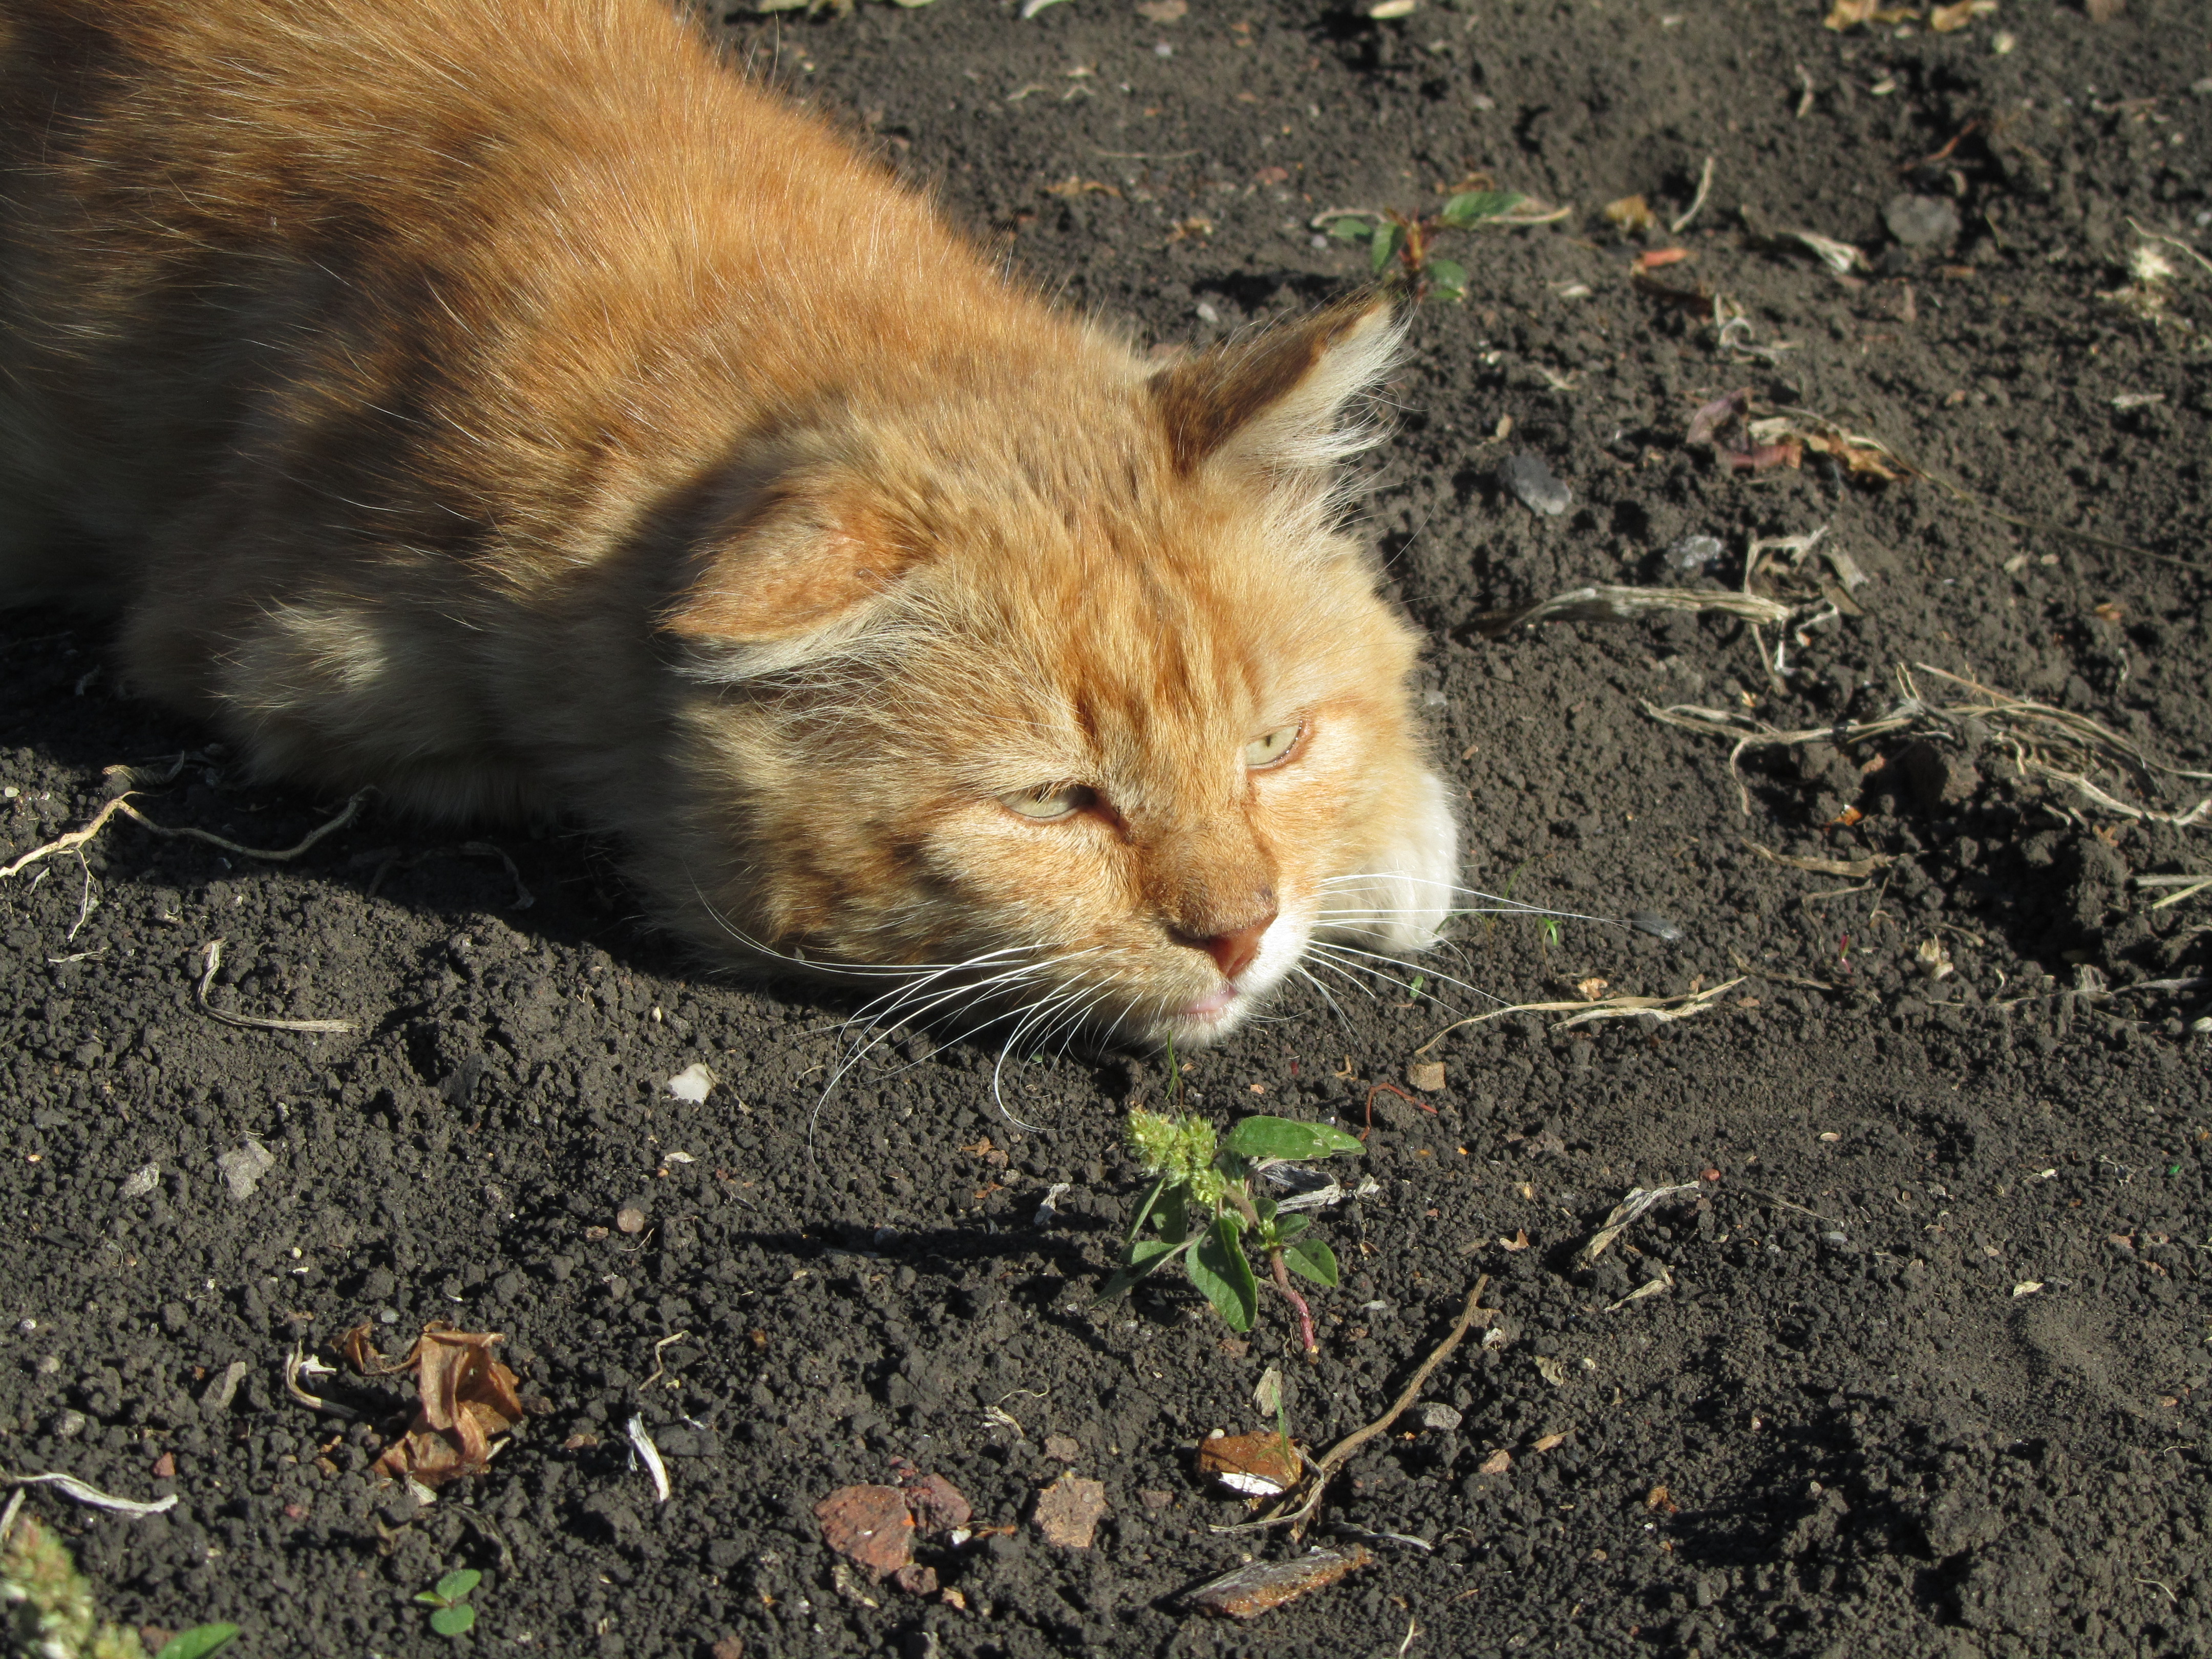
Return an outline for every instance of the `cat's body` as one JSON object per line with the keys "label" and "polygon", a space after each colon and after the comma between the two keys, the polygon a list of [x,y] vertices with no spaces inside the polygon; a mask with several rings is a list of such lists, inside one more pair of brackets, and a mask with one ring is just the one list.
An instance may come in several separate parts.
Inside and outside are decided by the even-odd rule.
{"label": "cat's body", "polygon": [[1145,1039],[1199,1040],[1229,1028],[1292,968],[1316,926],[1399,951],[1426,943],[1449,901],[1454,830],[1406,708],[1414,639],[1375,597],[1372,566],[1334,532],[1328,492],[1345,406],[1388,362],[1388,313],[1350,307],[1164,371],[1003,281],[929,210],[812,121],[746,85],[651,0],[419,0],[375,7],[331,0],[5,0],[0,34],[0,602],[55,598],[115,609],[131,682],[223,727],[264,770],[459,816],[556,809],[623,836],[664,923],[745,960],[902,969],[909,1012],[953,991]]}

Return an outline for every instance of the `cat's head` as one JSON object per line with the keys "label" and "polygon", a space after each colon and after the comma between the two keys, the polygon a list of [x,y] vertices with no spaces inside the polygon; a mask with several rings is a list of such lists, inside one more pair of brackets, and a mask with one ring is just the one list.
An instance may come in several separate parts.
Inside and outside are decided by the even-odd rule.
{"label": "cat's head", "polygon": [[1346,306],[1154,371],[1083,337],[1092,362],[980,365],[929,408],[853,406],[733,475],[724,517],[665,629],[680,647],[683,807],[648,874],[683,932],[744,956],[879,977],[890,1017],[965,1024],[1011,1013],[1027,1041],[1085,1028],[1136,1042],[1204,1042],[1236,1027],[1324,940],[1393,957],[1429,943],[1449,902],[1455,831],[1408,705],[1416,635],[1376,595],[1373,562],[1336,531],[1335,464],[1364,439],[1347,416],[1391,357],[1397,331],[1385,306]]}

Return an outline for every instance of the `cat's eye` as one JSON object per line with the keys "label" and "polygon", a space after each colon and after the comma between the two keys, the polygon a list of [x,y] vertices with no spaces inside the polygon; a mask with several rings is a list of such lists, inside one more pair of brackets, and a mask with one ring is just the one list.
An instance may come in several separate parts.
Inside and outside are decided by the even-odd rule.
{"label": "cat's eye", "polygon": [[1066,783],[1046,783],[1024,790],[1009,793],[998,797],[1000,803],[1020,817],[1041,822],[1064,818],[1079,810],[1091,799],[1091,792],[1083,786]]}
{"label": "cat's eye", "polygon": [[1282,763],[1297,746],[1305,731],[1304,724],[1297,723],[1278,728],[1247,744],[1243,751],[1246,766],[1254,769],[1261,769]]}

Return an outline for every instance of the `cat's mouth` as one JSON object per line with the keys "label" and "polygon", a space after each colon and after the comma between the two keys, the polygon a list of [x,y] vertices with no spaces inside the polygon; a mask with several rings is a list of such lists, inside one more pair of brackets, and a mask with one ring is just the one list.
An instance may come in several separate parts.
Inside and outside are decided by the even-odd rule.
{"label": "cat's mouth", "polygon": [[1225,981],[1215,989],[1189,1002],[1176,1012],[1179,1019],[1208,1024],[1218,1022],[1244,994],[1234,981]]}

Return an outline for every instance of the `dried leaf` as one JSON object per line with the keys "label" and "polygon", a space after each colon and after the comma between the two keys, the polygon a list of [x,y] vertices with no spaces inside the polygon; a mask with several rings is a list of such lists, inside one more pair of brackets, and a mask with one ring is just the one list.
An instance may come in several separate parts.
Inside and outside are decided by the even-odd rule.
{"label": "dried leaf", "polygon": [[1603,216],[1625,234],[1634,234],[1651,228],[1656,223],[1656,218],[1644,197],[1639,194],[1620,198],[1606,204],[1602,210]]}
{"label": "dried leaf", "polygon": [[1502,1448],[1494,1451],[1480,1465],[1479,1472],[1485,1474],[1496,1475],[1505,1474],[1510,1469],[1512,1460],[1509,1451]]}
{"label": "dried leaf", "polygon": [[1237,1569],[1197,1589],[1186,1600],[1194,1611],[1248,1620],[1298,1597],[1334,1583],[1373,1560],[1370,1553],[1357,1544],[1339,1552],[1315,1547],[1306,1556],[1289,1561],[1255,1563]]}
{"label": "dried leaf", "polygon": [[1672,1498],[1666,1485],[1657,1485],[1650,1489],[1644,1501],[1648,1510],[1671,1515],[1680,1512],[1680,1506]]}
{"label": "dried leaf", "polygon": [[1210,1438],[1200,1443],[1195,1459],[1199,1473],[1214,1479],[1231,1490],[1247,1496],[1273,1496],[1288,1489],[1297,1479],[1301,1465],[1296,1449],[1278,1431],[1270,1431]]}
{"label": "dried leaf", "polygon": [[1538,1452],[1548,1451],[1565,1443],[1568,1437],[1564,1433],[1555,1432],[1540,1437],[1534,1443],[1534,1449]]}
{"label": "dried leaf", "polygon": [[416,1413],[405,1433],[386,1449],[374,1468],[388,1478],[410,1478],[433,1488],[457,1477],[483,1473],[496,1449],[493,1442],[507,1434],[525,1414],[511,1370],[492,1357],[491,1348],[504,1339],[501,1334],[461,1332],[440,1322],[430,1322],[403,1361],[387,1364],[368,1343],[365,1326],[348,1334],[343,1350],[368,1374],[391,1374],[411,1369],[416,1376],[418,1398]]}
{"label": "dried leaf", "polygon": [[1691,250],[1678,246],[1647,251],[1638,255],[1632,263],[1632,269],[1638,273],[1648,272],[1687,260],[1692,257]]}

